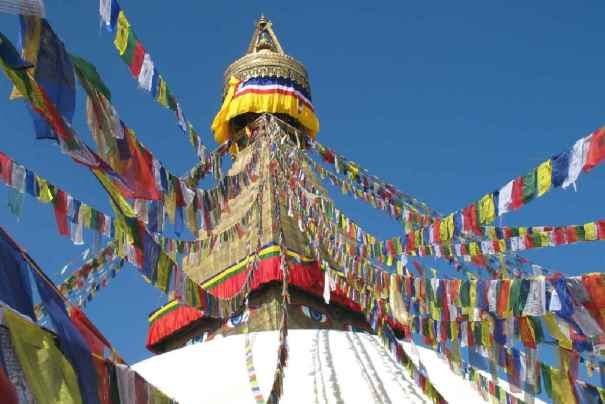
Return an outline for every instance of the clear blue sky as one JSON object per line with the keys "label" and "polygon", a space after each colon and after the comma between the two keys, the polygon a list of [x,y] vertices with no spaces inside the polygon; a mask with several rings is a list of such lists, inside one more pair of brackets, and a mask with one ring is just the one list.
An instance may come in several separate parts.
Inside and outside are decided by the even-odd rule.
{"label": "clear blue sky", "polygon": [[[220,103],[223,69],[246,50],[257,17],[262,13],[269,17],[285,50],[303,62],[310,71],[314,103],[322,125],[319,140],[444,213],[461,207],[527,171],[551,155],[569,148],[576,139],[605,123],[605,64],[603,19],[605,7],[601,1],[543,1],[502,3],[479,1],[453,2],[289,2],[245,1],[213,2],[185,1],[171,2],[122,0],[122,4],[136,32],[157,63],[188,116],[210,146],[213,142],[207,128]],[[182,173],[196,161],[187,140],[177,128],[172,113],[159,107],[136,85],[113,47],[113,36],[99,28],[98,1],[55,0],[46,2],[48,19],[71,51],[93,62],[112,91],[112,98],[122,118],[137,132],[139,139],[176,173]],[[4,76],[0,80],[0,120],[3,134],[0,138],[0,149],[77,197],[109,213],[107,200],[88,170],[76,165],[49,141],[35,141],[31,121],[21,102],[8,102],[9,84]],[[147,314],[165,301],[160,292],[145,284],[132,267],[128,267],[87,307],[87,313],[130,363],[151,355],[144,348]],[[6,208],[6,187],[0,189],[0,221],[57,282],[60,269],[84,250],[58,235],[51,206],[40,204],[27,196],[20,222]],[[557,190],[504,218],[504,225],[571,224],[604,218],[605,170],[601,167],[579,181],[579,192]],[[596,243],[533,252],[528,256],[544,265],[572,274],[604,269],[603,245]],[[397,226],[356,200],[343,203],[344,210],[375,233],[386,237],[396,234]],[[92,145],[83,116],[84,96],[78,93],[75,129]],[[0,30],[16,41],[18,24],[15,16],[0,15]]]}

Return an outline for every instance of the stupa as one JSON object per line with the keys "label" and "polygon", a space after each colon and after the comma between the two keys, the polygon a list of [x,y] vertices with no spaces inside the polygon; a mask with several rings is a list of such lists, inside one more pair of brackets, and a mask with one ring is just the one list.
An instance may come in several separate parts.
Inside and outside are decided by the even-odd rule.
{"label": "stupa", "polygon": [[[439,397],[427,397],[412,376],[393,358],[373,329],[362,297],[353,299],[334,284],[338,276],[344,276],[340,259],[314,230],[319,223],[306,223],[294,211],[310,200],[322,200],[323,207],[334,206],[304,156],[319,130],[319,122],[313,107],[308,74],[303,64],[285,53],[268,19],[260,17],[246,54],[226,68],[223,104],[211,125],[218,144],[228,142],[234,161],[226,176],[245,180],[235,199],[220,201],[221,209],[205,220],[218,223],[212,230],[200,230],[198,238],[212,247],[210,253],[191,252],[184,260],[184,272],[214,298],[244,307],[232,316],[222,317],[181,304],[178,297],[151,314],[147,348],[158,355],[135,365],[135,369],[181,403],[209,402],[226,403],[264,402],[319,403],[420,402],[440,401]],[[480,395],[431,351],[402,341],[403,350],[438,383],[440,392],[450,392],[448,402],[484,402]],[[391,325],[394,336],[401,335],[401,323],[394,319]],[[288,196],[287,187],[300,189],[295,198]],[[238,235],[233,237],[217,236],[228,233]]]}

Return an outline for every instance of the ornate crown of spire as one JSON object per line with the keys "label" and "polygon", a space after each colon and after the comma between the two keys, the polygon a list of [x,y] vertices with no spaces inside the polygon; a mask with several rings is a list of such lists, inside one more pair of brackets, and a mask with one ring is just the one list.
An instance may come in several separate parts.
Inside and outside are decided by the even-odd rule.
{"label": "ornate crown of spire", "polygon": [[262,77],[279,77],[291,79],[302,86],[310,92],[308,77],[306,70],[300,62],[285,53],[272,28],[272,23],[262,15],[256,23],[256,27],[246,54],[231,64],[225,71],[225,89],[230,78],[234,76],[238,79],[244,81],[251,78]]}

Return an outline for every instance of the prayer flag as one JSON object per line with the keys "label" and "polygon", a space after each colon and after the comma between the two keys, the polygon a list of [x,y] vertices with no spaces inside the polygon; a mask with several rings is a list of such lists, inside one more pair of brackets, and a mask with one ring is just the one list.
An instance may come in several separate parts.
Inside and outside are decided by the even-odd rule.
{"label": "prayer flag", "polygon": [[128,44],[128,40],[130,29],[130,25],[128,20],[125,15],[124,11],[120,10],[118,15],[117,22],[117,26],[114,44],[120,55],[123,55],[125,52]]}
{"label": "prayer flag", "polygon": [[486,194],[479,202],[479,224],[484,225],[493,222],[496,216],[494,200],[493,194]]}
{"label": "prayer flag", "polygon": [[34,313],[32,292],[29,274],[30,270],[29,266],[23,258],[19,251],[5,231],[0,226],[0,300],[17,311],[29,317],[33,320],[36,318]]}
{"label": "prayer flag", "polygon": [[573,183],[575,188],[575,183],[581,172],[585,164],[588,147],[590,136],[578,139],[572,148],[570,157],[569,162],[569,166],[566,179],[563,182],[561,187],[566,188]]}
{"label": "prayer flag", "polygon": [[[34,79],[44,91],[47,98],[55,107],[57,111],[68,123],[72,122],[75,109],[75,87],[74,68],[62,42],[54,32],[46,20],[35,17],[22,17],[20,18],[21,26],[21,34],[25,42],[31,41],[36,43],[37,51],[31,62],[35,64]],[[57,135],[50,124],[39,112],[30,109],[34,124],[37,139],[57,139]],[[32,25],[39,25],[39,28],[32,28]],[[32,39],[31,35],[38,35]]]}
{"label": "prayer flag", "polygon": [[115,28],[120,11],[120,7],[116,0],[100,0],[99,7],[99,11],[101,19],[107,30],[111,32]]}
{"label": "prayer flag", "polygon": [[93,89],[97,91],[104,96],[107,100],[111,100],[111,92],[105,84],[99,74],[94,65],[93,65],[84,59],[75,55],[71,54],[70,57],[81,83],[86,86],[87,93]]}
{"label": "prayer flag", "polygon": [[33,272],[41,300],[52,322],[62,349],[73,366],[77,376],[82,396],[84,402],[94,404],[99,402],[97,391],[97,379],[96,372],[93,365],[91,352],[86,342],[68,316],[64,301],[57,290],[53,286],[49,286],[53,283],[43,275],[36,272]]}
{"label": "prayer flag", "polygon": [[547,160],[539,165],[537,171],[537,196],[541,196],[549,190],[552,184],[552,164],[551,160]]}
{"label": "prayer flag", "polygon": [[65,236],[69,236],[69,226],[67,220],[67,200],[66,195],[63,191],[59,189],[56,194],[53,200],[56,221],[58,226],[59,234]]}
{"label": "prayer flag", "polygon": [[511,206],[512,210],[516,210],[520,208],[523,204],[523,195],[524,183],[523,185],[524,177],[517,177],[513,182],[512,195],[512,199]]}
{"label": "prayer flag", "polygon": [[499,190],[498,195],[498,215],[500,216],[510,211],[511,209],[512,199],[513,185],[514,181],[510,181]]}
{"label": "prayer flag", "polygon": [[150,55],[146,53],[144,56],[142,64],[138,78],[139,86],[145,90],[149,92],[152,90],[153,79],[154,73],[154,64],[152,60]]}
{"label": "prayer flag", "polygon": [[523,177],[522,200],[524,204],[529,202],[535,198],[537,190],[537,183],[536,172],[534,169]]}
{"label": "prayer flag", "polygon": [[585,163],[583,167],[583,171],[587,172],[591,170],[599,164],[605,159],[605,128],[601,128],[593,133],[588,149]]}
{"label": "prayer flag", "polygon": [[167,89],[167,84],[163,77],[159,74],[158,81],[158,87],[157,100],[162,106],[167,107],[168,107]]}
{"label": "prayer flag", "polygon": [[132,59],[129,66],[131,73],[134,77],[138,78],[141,71],[145,54],[145,49],[140,41],[136,41],[135,47],[133,53]]}
{"label": "prayer flag", "polygon": [[556,156],[551,159],[552,163],[552,185],[555,187],[560,187],[563,183],[567,176],[569,168],[569,152],[567,151]]}

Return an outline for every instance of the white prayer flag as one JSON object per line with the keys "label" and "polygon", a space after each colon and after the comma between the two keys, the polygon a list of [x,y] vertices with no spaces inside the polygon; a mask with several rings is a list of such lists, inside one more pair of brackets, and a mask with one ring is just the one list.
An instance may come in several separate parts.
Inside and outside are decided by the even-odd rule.
{"label": "white prayer flag", "polygon": [[113,0],[100,0],[99,7],[99,12],[101,19],[103,23],[107,27],[109,27],[111,22],[111,1]]}
{"label": "white prayer flag", "polygon": [[152,86],[154,71],[154,63],[152,60],[150,55],[146,53],[144,56],[143,63],[138,78],[138,82],[140,87],[145,90],[149,92],[152,90]]}
{"label": "white prayer flag", "polygon": [[530,281],[530,287],[527,298],[525,306],[523,310],[523,316],[535,316],[537,317],[542,316],[546,313],[545,277],[540,277]]}
{"label": "white prayer flag", "polygon": [[512,200],[512,195],[513,185],[514,181],[511,181],[505,185],[499,190],[498,205],[498,215],[500,216],[510,211]]}
{"label": "white prayer flag", "polygon": [[575,183],[580,174],[585,163],[588,150],[589,141],[592,135],[579,139],[573,146],[570,158],[568,171],[567,178],[563,182],[562,187],[567,188],[568,186],[573,184],[575,190]]}

